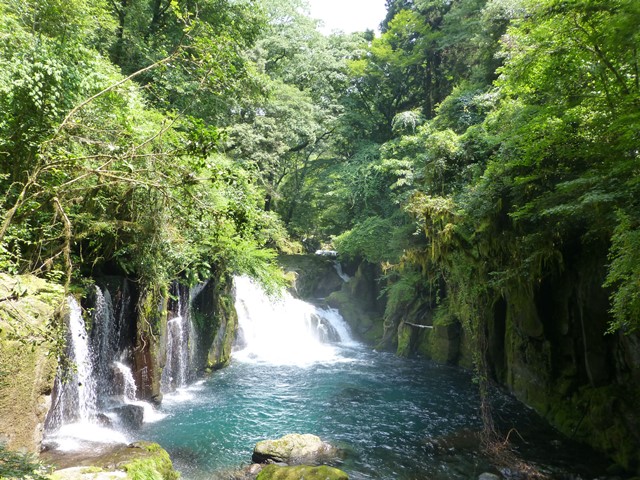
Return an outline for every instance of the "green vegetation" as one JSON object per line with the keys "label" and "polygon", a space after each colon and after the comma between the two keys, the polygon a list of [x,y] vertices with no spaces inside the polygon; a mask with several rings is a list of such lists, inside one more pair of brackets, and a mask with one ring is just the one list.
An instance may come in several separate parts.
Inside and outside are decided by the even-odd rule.
{"label": "green vegetation", "polygon": [[144,458],[137,459],[125,465],[124,468],[127,473],[127,477],[133,480],[177,480],[180,476],[173,468],[172,463],[167,452],[156,444],[145,444],[140,447],[150,454]]}
{"label": "green vegetation", "polygon": [[0,442],[0,478],[4,479],[47,480],[47,469],[29,454],[23,454],[7,450],[4,445]]}
{"label": "green vegetation", "polygon": [[348,475],[340,470],[326,466],[320,466],[316,467],[310,466],[287,466],[267,465],[258,475],[257,480],[294,480],[302,478],[309,480],[348,480]]}
{"label": "green vegetation", "polygon": [[[351,312],[359,331],[406,356],[417,349],[447,360],[469,352],[451,352],[442,340],[458,334],[471,344],[482,392],[491,374],[528,393],[536,382],[512,379],[515,348],[555,361],[546,344],[535,348],[526,342],[566,327],[543,324],[535,305],[554,282],[578,280],[564,298],[580,311],[560,315],[574,318],[584,350],[577,358],[592,388],[598,384],[589,353],[591,331],[585,323],[582,307],[596,289],[609,297],[607,327],[611,333],[633,334],[640,326],[640,173],[638,169],[640,132],[640,3],[636,0],[387,0],[388,12],[378,37],[371,32],[322,36],[305,13],[305,0],[132,0],[117,2],[78,0],[0,0],[0,270],[11,274],[32,273],[66,285],[102,273],[125,273],[151,289],[178,278],[187,283],[244,272],[273,285],[285,282],[274,265],[276,254],[329,247],[338,249],[344,259],[374,264],[385,305],[382,333],[372,312]],[[522,337],[503,348],[503,364],[489,366],[490,333],[503,309],[508,335]],[[435,325],[431,333],[414,330]],[[334,304],[347,303],[336,293]]]}

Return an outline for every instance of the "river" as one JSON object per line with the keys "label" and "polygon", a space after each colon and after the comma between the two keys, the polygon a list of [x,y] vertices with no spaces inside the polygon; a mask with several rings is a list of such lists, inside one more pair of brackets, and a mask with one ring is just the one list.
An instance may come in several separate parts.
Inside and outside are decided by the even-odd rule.
{"label": "river", "polygon": [[[286,298],[275,306],[248,281],[237,287],[240,304],[236,304],[244,332],[243,347],[236,353],[230,366],[191,386],[166,396],[161,409],[166,416],[160,421],[145,424],[139,437],[158,442],[169,451],[176,466],[186,480],[225,479],[250,462],[253,446],[260,440],[280,437],[289,433],[312,433],[339,447],[342,453],[333,463],[348,473],[353,480],[368,479],[408,480],[413,479],[469,479],[487,471],[497,471],[478,449],[477,433],[481,428],[477,390],[471,373],[421,359],[402,359],[388,353],[377,352],[354,341],[342,330],[329,341],[316,334],[341,318],[330,318],[330,322],[319,321],[307,310],[314,307]],[[514,429],[510,437],[524,459],[556,478],[593,478],[603,470],[599,458],[555,433],[533,412],[509,396],[496,390],[493,394],[493,409],[497,422],[504,432]],[[303,322],[305,329],[293,328],[291,322]]]}

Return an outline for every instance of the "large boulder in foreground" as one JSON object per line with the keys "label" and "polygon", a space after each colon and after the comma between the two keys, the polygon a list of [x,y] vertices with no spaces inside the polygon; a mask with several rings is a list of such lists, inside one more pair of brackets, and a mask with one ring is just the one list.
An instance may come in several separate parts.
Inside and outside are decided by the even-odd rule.
{"label": "large boulder in foreground", "polygon": [[51,475],[51,480],[124,480],[128,478],[127,473],[120,471],[104,471],[101,469],[94,467],[72,467],[66,469],[60,470]]}
{"label": "large boulder in foreground", "polygon": [[315,463],[321,458],[330,456],[336,453],[336,449],[316,436],[309,434],[289,434],[279,439],[273,440],[265,440],[257,443],[254,449],[252,459],[254,463],[275,463],[300,464],[308,462]]}
{"label": "large boulder in foreground", "polygon": [[289,466],[285,467],[276,465],[269,465],[260,472],[256,480],[346,480],[350,479],[346,473],[336,468],[325,466]]}
{"label": "large boulder in foreground", "polygon": [[60,468],[51,475],[52,480],[112,480],[123,478],[165,480],[178,480],[179,474],[174,469],[168,453],[158,444],[149,442],[140,441],[127,445],[117,446],[105,453],[95,456],[90,456],[83,458],[66,455],[56,458],[41,456],[43,461],[56,465]]}

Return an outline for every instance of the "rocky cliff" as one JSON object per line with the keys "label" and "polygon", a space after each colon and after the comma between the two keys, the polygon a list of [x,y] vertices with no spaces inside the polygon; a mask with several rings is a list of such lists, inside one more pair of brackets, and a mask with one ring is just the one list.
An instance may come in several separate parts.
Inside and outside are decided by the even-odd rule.
{"label": "rocky cliff", "polygon": [[[582,255],[560,272],[551,273],[532,287],[524,289],[513,287],[495,302],[487,327],[487,352],[490,374],[494,381],[514,394],[569,437],[587,444],[606,454],[625,470],[640,472],[640,409],[636,406],[640,393],[640,335],[622,332],[608,333],[609,317],[608,292],[601,287],[605,274],[605,261],[597,256]],[[473,368],[474,345],[461,323],[447,311],[446,302],[434,306],[430,301],[415,298],[394,310],[387,307],[379,272],[374,266],[364,263],[359,265],[350,281],[327,296],[328,304],[338,308],[359,338],[379,348],[391,349],[404,356],[419,354],[439,362]]]}
{"label": "rocky cliff", "polygon": [[37,451],[43,436],[45,417],[50,405],[50,396],[56,371],[60,329],[65,313],[64,293],[63,288],[32,276],[10,276],[0,273],[0,441],[12,450]]}

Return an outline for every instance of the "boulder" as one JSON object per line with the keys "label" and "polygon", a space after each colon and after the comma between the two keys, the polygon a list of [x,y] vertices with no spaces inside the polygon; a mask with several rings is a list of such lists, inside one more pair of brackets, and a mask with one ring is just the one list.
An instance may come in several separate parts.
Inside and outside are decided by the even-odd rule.
{"label": "boulder", "polygon": [[54,480],[115,480],[121,478],[145,478],[157,480],[177,480],[180,476],[174,469],[170,458],[167,452],[157,444],[149,442],[140,441],[127,445],[115,446],[106,452],[86,452],[82,455],[70,455],[66,452],[44,452],[39,459],[58,468],[50,477]]}
{"label": "boulder", "polygon": [[263,468],[255,480],[346,480],[350,479],[346,473],[336,468],[325,466],[308,466],[304,465],[298,466],[289,466],[285,467],[276,465],[270,465]]}
{"label": "boulder", "polygon": [[127,474],[122,471],[104,471],[101,469],[93,467],[74,467],[60,470],[53,473],[50,478],[53,480],[114,480],[127,479]]}
{"label": "boulder", "polygon": [[486,473],[482,473],[478,478],[478,480],[501,480],[499,479],[502,478],[497,475],[491,473],[485,472]]}
{"label": "boulder", "polygon": [[299,464],[311,461],[315,462],[321,457],[326,457],[335,453],[335,449],[330,445],[314,435],[308,434],[290,434],[276,440],[265,440],[257,443],[254,449],[252,459],[254,463],[274,463]]}
{"label": "boulder", "polygon": [[144,407],[137,405],[128,404],[113,409],[110,411],[116,414],[119,420],[124,427],[129,430],[136,430],[142,427],[144,416]]}

